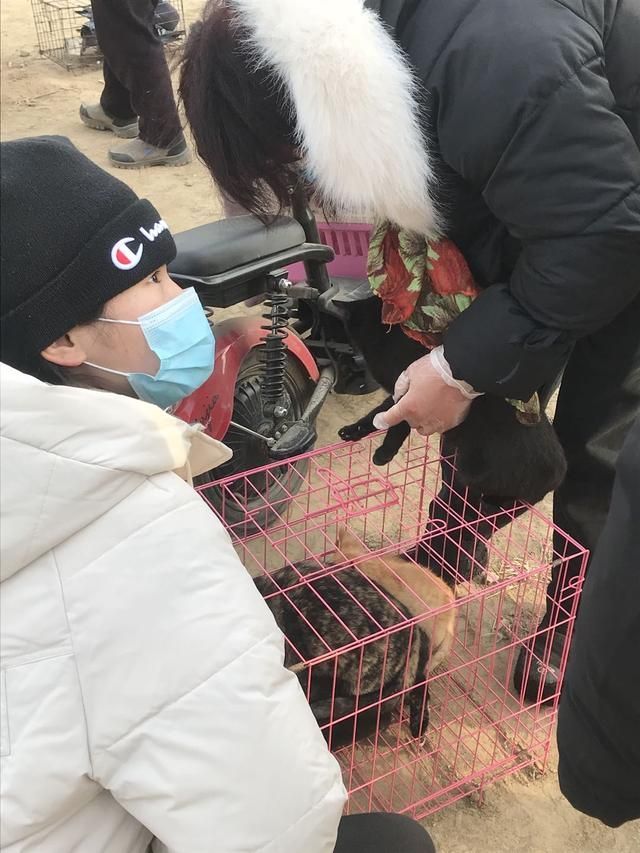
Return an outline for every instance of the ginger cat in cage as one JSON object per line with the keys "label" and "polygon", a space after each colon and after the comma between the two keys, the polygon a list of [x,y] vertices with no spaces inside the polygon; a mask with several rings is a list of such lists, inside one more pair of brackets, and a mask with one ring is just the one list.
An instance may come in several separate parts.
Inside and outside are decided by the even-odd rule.
{"label": "ginger cat in cage", "polygon": [[[330,747],[334,750],[386,728],[403,700],[408,710],[411,735],[417,739],[425,733],[428,725],[428,689],[425,680],[430,670],[446,659],[454,638],[454,609],[450,606],[435,615],[427,615],[418,623],[329,658],[311,668],[301,663],[351,645],[412,618],[453,603],[455,594],[444,582],[428,570],[396,555],[370,556],[358,539],[342,526],[336,543],[340,563],[340,552],[353,565],[307,583],[301,582],[299,575],[317,573],[320,567],[317,562],[307,561],[277,571],[254,579],[257,586],[266,599],[278,625],[289,641],[286,645],[285,665],[295,671]],[[287,591],[286,595],[272,594],[279,588]]]}

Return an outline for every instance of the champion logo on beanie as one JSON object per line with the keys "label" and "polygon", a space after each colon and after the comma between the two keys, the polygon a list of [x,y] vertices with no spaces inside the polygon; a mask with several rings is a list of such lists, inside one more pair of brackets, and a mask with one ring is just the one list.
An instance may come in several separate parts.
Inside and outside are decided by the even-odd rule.
{"label": "champion logo on beanie", "polygon": [[[111,251],[111,260],[116,267],[121,270],[130,270],[137,266],[141,259],[144,249],[143,243],[141,243],[135,248],[129,247],[129,244],[135,243],[135,238],[129,237],[125,237],[116,242]],[[141,226],[139,230],[143,237],[149,242],[153,243],[159,235],[168,230],[168,226],[164,219],[160,219],[148,230]]]}
{"label": "champion logo on beanie", "polygon": [[128,244],[136,242],[130,237],[125,237],[116,242],[111,251],[111,258],[114,265],[121,270],[127,270],[132,269],[137,266],[142,256],[143,250],[143,246],[141,243],[136,250],[129,248]]}

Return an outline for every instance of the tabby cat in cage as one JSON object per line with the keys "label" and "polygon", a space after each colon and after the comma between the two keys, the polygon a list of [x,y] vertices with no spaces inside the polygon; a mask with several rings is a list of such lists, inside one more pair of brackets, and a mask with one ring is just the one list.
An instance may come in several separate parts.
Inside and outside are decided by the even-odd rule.
{"label": "tabby cat in cage", "polygon": [[[372,735],[388,726],[404,699],[409,715],[410,732],[415,739],[425,734],[429,722],[427,674],[445,659],[451,647],[454,631],[454,609],[450,607],[417,623],[356,647],[311,667],[303,663],[367,638],[430,610],[452,604],[455,595],[444,582],[426,569],[395,555],[381,557],[371,556],[355,536],[342,527],[338,535],[337,550],[353,565],[305,583],[299,577],[319,572],[318,562],[303,562],[254,579],[282,631],[289,641],[286,645],[285,665],[295,671],[329,746],[334,750]],[[278,587],[287,591],[286,595],[273,594]]]}

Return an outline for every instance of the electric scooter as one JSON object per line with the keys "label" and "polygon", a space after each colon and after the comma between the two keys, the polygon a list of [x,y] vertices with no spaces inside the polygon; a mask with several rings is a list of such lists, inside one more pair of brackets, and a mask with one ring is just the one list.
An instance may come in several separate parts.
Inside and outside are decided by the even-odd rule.
{"label": "electric scooter", "polygon": [[[231,461],[198,479],[199,485],[303,454],[314,446],[317,438],[315,422],[330,392],[353,395],[369,393],[377,388],[359,351],[353,346],[346,329],[346,303],[371,296],[366,277],[367,226],[356,231],[338,225],[339,252],[345,256],[347,271],[359,269],[360,277],[332,276],[331,267],[337,253],[326,242],[331,239],[331,228],[323,230],[324,241],[304,190],[300,187],[292,195],[291,216],[279,216],[267,226],[254,216],[241,216],[200,226],[175,235],[178,255],[169,268],[172,278],[183,287],[194,287],[211,317],[216,341],[215,369],[209,380],[178,407],[175,414],[190,423],[201,423],[206,433],[225,442],[235,453]],[[230,523],[250,515],[260,524],[265,523],[269,504],[282,503],[301,486],[304,461],[257,473],[250,479],[254,492],[242,496],[236,508],[231,501],[224,501],[225,520]],[[216,321],[216,310],[263,299],[265,310],[261,317],[245,316]],[[215,506],[222,504],[214,488],[206,493]]]}

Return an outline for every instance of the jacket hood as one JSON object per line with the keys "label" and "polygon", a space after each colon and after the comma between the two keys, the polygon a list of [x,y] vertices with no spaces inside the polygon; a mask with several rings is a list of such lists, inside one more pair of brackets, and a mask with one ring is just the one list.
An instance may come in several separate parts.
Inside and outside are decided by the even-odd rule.
{"label": "jacket hood", "polygon": [[321,200],[344,214],[390,221],[401,227],[427,236],[437,236],[437,213],[429,190],[433,177],[421,123],[416,82],[406,59],[378,15],[357,0],[226,0],[242,29],[250,35],[248,48],[255,63],[272,67],[296,111],[298,142],[303,151],[309,178]]}
{"label": "jacket hood", "polygon": [[152,405],[134,399],[100,391],[48,385],[3,364],[0,368],[1,460],[2,475],[0,479],[2,542],[0,577],[2,581],[89,524],[128,495],[147,477],[173,471],[186,479],[217,466],[231,458],[231,452],[221,443],[205,435],[199,426],[190,426]]}

